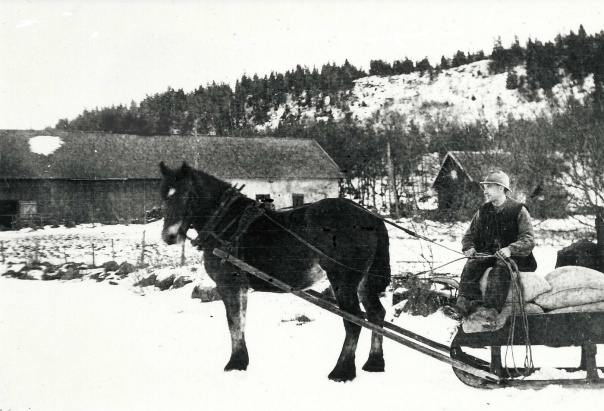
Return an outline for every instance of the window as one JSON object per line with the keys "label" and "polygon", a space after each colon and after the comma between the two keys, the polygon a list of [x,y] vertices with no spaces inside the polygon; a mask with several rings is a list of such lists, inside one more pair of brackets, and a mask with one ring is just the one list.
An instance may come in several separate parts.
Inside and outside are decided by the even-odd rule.
{"label": "window", "polygon": [[262,201],[264,199],[269,199],[271,198],[270,194],[256,194],[256,200],[258,201]]}
{"label": "window", "polygon": [[304,195],[302,194],[292,194],[292,206],[294,207],[298,207],[303,205],[304,203]]}
{"label": "window", "polygon": [[37,214],[37,202],[33,201],[19,201],[19,215],[23,217],[35,215]]}

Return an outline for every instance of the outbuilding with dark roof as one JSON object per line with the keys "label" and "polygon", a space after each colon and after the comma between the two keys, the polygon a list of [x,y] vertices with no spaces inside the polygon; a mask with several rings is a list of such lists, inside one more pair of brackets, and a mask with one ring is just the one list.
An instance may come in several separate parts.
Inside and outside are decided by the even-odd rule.
{"label": "outbuilding with dark roof", "polygon": [[178,167],[185,161],[190,165],[231,183],[246,184],[243,192],[251,198],[271,197],[277,209],[338,196],[341,173],[337,165],[314,140],[286,138],[248,138],[189,136],[142,136],[81,132],[0,130],[0,216],[0,226],[17,218],[81,222],[144,221],[147,212],[160,206],[158,189],[161,178],[158,165],[161,160],[171,167]]}

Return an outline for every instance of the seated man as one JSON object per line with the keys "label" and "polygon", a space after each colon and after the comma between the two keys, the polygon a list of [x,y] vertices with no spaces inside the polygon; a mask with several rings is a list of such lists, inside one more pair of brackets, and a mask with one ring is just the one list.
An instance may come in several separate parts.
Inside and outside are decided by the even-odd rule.
{"label": "seated man", "polygon": [[[511,274],[506,264],[498,257],[511,258],[516,262],[520,271],[536,271],[537,264],[532,252],[534,245],[534,238],[530,215],[526,207],[522,204],[508,197],[510,180],[503,171],[494,171],[489,173],[486,179],[482,183],[486,202],[474,215],[469,228],[462,239],[462,251],[469,258],[461,274],[459,292],[456,305],[445,307],[443,313],[452,318],[458,320],[470,314],[482,305],[492,317],[500,313],[506,301],[511,281]],[[480,290],[479,281],[489,267],[493,267],[489,274],[484,300]],[[490,255],[494,257],[481,257],[477,253]]]}

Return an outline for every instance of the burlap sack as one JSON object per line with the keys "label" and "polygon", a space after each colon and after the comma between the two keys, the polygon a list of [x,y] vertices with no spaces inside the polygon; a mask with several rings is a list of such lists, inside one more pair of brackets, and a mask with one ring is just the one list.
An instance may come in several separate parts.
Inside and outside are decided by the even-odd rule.
{"label": "burlap sack", "polygon": [[585,305],[604,301],[604,273],[584,267],[576,266],[566,266],[555,269],[544,277],[552,285],[552,290],[536,298],[535,302],[545,310],[552,310],[569,307]]}
{"label": "burlap sack", "polygon": [[550,313],[556,313],[579,312],[587,312],[600,311],[604,311],[604,301],[599,302],[581,305],[557,309],[547,312]]}
{"label": "burlap sack", "polygon": [[[519,276],[524,292],[524,302],[532,302],[539,296],[552,290],[552,287],[548,281],[539,274],[532,272],[520,272]],[[488,275],[490,272],[491,268],[488,268],[480,281],[480,287],[482,295],[484,296],[488,279]],[[509,303],[517,301],[513,292],[513,288],[511,285],[505,302]]]}

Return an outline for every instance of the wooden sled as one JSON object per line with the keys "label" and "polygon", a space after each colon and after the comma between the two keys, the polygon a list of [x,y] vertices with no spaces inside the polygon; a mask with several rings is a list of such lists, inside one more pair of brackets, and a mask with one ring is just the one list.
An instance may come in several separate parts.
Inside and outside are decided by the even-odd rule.
{"label": "wooden sled", "polygon": [[[586,371],[586,377],[577,379],[573,378],[565,379],[543,380],[530,379],[530,375],[539,369],[507,368],[502,364],[501,348],[508,345],[512,324],[515,324],[512,346],[523,346],[527,343],[522,321],[519,315],[514,322],[509,317],[503,328],[490,332],[465,333],[461,325],[451,344],[450,356],[473,367],[487,371],[500,377],[500,381],[495,382],[472,375],[458,369],[453,369],[456,376],[467,385],[480,388],[496,388],[512,386],[530,388],[539,388],[549,385],[581,385],[591,387],[604,387],[604,379],[599,377],[598,370],[604,371],[604,367],[598,367],[596,363],[597,344],[604,344],[604,312],[575,312],[571,313],[545,314],[527,315],[530,346],[567,347],[581,347],[581,357],[577,368],[556,368],[567,372]],[[462,350],[466,347],[471,348],[490,348],[491,360],[487,362],[467,354]]]}

